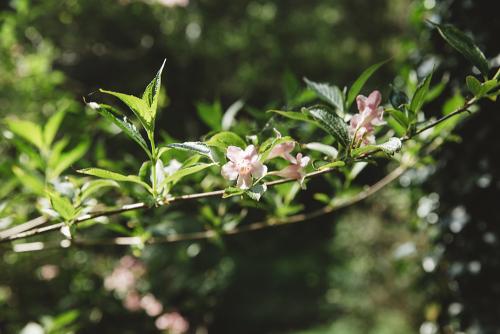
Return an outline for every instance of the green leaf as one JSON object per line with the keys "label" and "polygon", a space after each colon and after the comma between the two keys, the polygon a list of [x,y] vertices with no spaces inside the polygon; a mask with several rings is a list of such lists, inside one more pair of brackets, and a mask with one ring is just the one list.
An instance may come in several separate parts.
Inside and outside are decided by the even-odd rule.
{"label": "green leaf", "polygon": [[345,147],[348,147],[350,143],[349,135],[347,125],[341,117],[322,106],[314,106],[306,109],[309,114],[316,120],[317,120],[323,129],[333,137],[342,145]]}
{"label": "green leaf", "polygon": [[265,184],[257,184],[246,190],[245,193],[247,195],[252,199],[256,201],[259,201],[262,196],[267,190],[267,185]]}
{"label": "green leaf", "polygon": [[117,126],[119,128],[139,145],[149,156],[151,155],[150,151],[146,142],[135,126],[131,123],[126,120],[126,118],[120,119],[115,115],[120,114],[114,108],[108,105],[103,104],[99,104],[92,102],[96,104],[88,104],[106,119]]}
{"label": "green leaf", "polygon": [[401,139],[393,137],[384,143],[377,145],[368,145],[360,147],[352,151],[352,156],[355,157],[363,154],[381,150],[385,153],[389,155],[393,155],[401,150],[402,144]]}
{"label": "green leaf", "polygon": [[76,214],[76,211],[73,205],[69,199],[58,194],[54,192],[47,191],[47,195],[49,196],[52,207],[65,221],[70,221],[74,219]]}
{"label": "green leaf", "polygon": [[157,107],[159,94],[161,86],[161,76],[166,62],[166,58],[162,64],[160,68],[152,81],[149,83],[144,92],[142,98],[148,105],[152,114],[153,120],[156,118],[157,112]]}
{"label": "green leaf", "polygon": [[44,195],[45,186],[43,181],[41,177],[40,177],[35,174],[29,174],[24,170],[16,166],[12,167],[13,172],[21,183],[27,188],[31,190],[38,195]]}
{"label": "green leaf", "polygon": [[407,128],[409,124],[409,120],[405,113],[399,110],[395,109],[386,109],[385,111],[392,117],[403,127],[406,129]]}
{"label": "green leaf", "polygon": [[458,51],[475,66],[477,67],[482,74],[486,77],[488,76],[489,66],[486,58],[481,50],[477,46],[472,39],[457,28],[450,24],[438,24],[428,21],[437,28],[442,37],[454,48]]}
{"label": "green leaf", "polygon": [[175,184],[175,183],[179,182],[182,178],[192,174],[197,173],[205,169],[215,165],[215,163],[202,163],[204,164],[199,164],[181,168],[172,174],[166,177],[162,184],[159,188],[163,188],[166,184],[171,183]]}
{"label": "green leaf", "polygon": [[267,112],[273,112],[290,119],[301,121],[312,123],[316,125],[318,125],[311,117],[305,114],[298,112],[285,111],[275,110],[271,110]]}
{"label": "green leaf", "polygon": [[496,81],[498,80],[489,80],[481,84],[481,86],[480,95],[483,96],[485,95],[493,89],[499,86],[499,83]]}
{"label": "green leaf", "polygon": [[67,110],[63,109],[58,112],[57,112],[49,118],[45,126],[43,131],[44,143],[46,147],[50,147],[55,137],[65,115],[66,111]]}
{"label": "green leaf", "polygon": [[473,76],[470,75],[466,77],[466,83],[469,90],[474,96],[479,96],[481,91],[481,82]]}
{"label": "green leaf", "polygon": [[344,97],[342,91],[336,86],[332,86],[326,83],[319,83],[311,81],[304,77],[304,80],[308,87],[315,92],[318,96],[320,98],[334,107],[339,111],[342,116],[344,113]]}
{"label": "green leaf", "polygon": [[223,131],[213,135],[210,139],[205,142],[208,146],[213,146],[222,149],[224,152],[228,146],[235,146],[244,148],[246,145],[245,141],[241,137],[236,134],[232,132],[227,131]]}
{"label": "green leaf", "polygon": [[345,166],[345,162],[341,161],[334,161],[321,166],[319,169],[319,170],[323,170],[325,169],[341,167]]}
{"label": "green leaf", "polygon": [[235,187],[229,187],[225,189],[222,198],[227,198],[235,196],[243,195],[246,192],[243,189]]}
{"label": "green leaf", "polygon": [[431,73],[427,75],[423,81],[418,85],[415,92],[413,96],[409,107],[410,111],[414,114],[418,113],[422,107],[426,99],[426,96],[429,90],[429,88],[433,73],[431,71]]}
{"label": "green leaf", "polygon": [[338,154],[338,150],[335,147],[321,143],[317,142],[313,142],[305,144],[305,148],[319,152],[329,156],[333,158],[337,158]]}
{"label": "green leaf", "polygon": [[222,130],[229,130],[233,123],[237,113],[243,108],[244,104],[243,100],[238,100],[231,104],[225,112],[222,118],[221,123]]}
{"label": "green leaf", "polygon": [[124,94],[116,92],[100,89],[101,92],[117,97],[119,99],[129,107],[140,121],[145,129],[150,132],[154,129],[154,125],[155,115],[152,111],[147,102],[135,96],[131,95]]}
{"label": "green leaf", "polygon": [[82,174],[94,176],[105,179],[113,180],[121,182],[129,182],[139,184],[146,188],[148,191],[152,192],[152,188],[146,183],[141,180],[139,176],[133,175],[124,175],[114,172],[98,168],[87,168],[76,171]]}
{"label": "green leaf", "polygon": [[167,144],[166,146],[170,148],[181,150],[194,152],[208,157],[213,160],[211,151],[208,145],[202,142],[186,142],[182,143],[177,143]]}
{"label": "green leaf", "polygon": [[82,186],[81,191],[80,199],[82,202],[89,197],[102,188],[109,187],[119,187],[118,183],[112,180],[93,180],[87,182]]}
{"label": "green leaf", "polygon": [[204,103],[197,103],[197,111],[198,115],[205,124],[212,130],[217,131],[221,131],[222,115],[222,108],[220,103],[221,102],[217,101],[212,104]]}
{"label": "green leaf", "polygon": [[350,109],[349,108],[356,98],[357,94],[358,95],[368,79],[383,65],[387,62],[389,61],[387,60],[380,62],[371,66],[364,71],[356,80],[352,85],[347,95],[347,109]]}
{"label": "green leaf", "polygon": [[76,147],[69,151],[61,154],[56,161],[50,161],[54,164],[50,168],[48,173],[48,177],[50,180],[57,177],[64,171],[74,163],[83,157],[87,151],[90,145],[90,140],[85,140],[80,142]]}
{"label": "green leaf", "polygon": [[29,121],[14,119],[7,119],[6,123],[10,131],[29,142],[35,146],[40,149],[44,149],[44,143],[43,139],[42,130],[39,125]]}

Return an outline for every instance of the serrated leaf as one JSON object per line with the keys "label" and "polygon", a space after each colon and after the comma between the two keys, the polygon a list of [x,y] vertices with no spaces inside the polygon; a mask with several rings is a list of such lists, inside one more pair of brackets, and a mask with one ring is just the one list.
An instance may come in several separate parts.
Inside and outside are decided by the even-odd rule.
{"label": "serrated leaf", "polygon": [[275,113],[290,119],[307,122],[312,123],[316,125],[318,125],[312,118],[305,114],[298,112],[285,111],[275,110],[270,110],[267,112],[270,112]]}
{"label": "serrated leaf", "polygon": [[183,143],[177,143],[167,144],[166,146],[170,148],[187,151],[189,151],[206,156],[213,160],[212,156],[211,151],[208,145],[202,142],[185,142]]}
{"label": "serrated leaf", "polygon": [[409,107],[410,111],[414,114],[418,113],[422,107],[426,99],[426,96],[429,90],[429,88],[433,73],[431,71],[431,73],[427,75],[423,81],[419,83],[413,96]]}
{"label": "serrated leaf", "polygon": [[96,104],[91,106],[94,109],[107,120],[114,124],[119,128],[132,139],[150,156],[151,154],[149,150],[148,146],[146,142],[140,133],[134,125],[125,119],[120,119],[115,115],[120,114],[113,107],[105,104],[98,104],[94,102]]}
{"label": "serrated leaf", "polygon": [[348,147],[350,143],[349,135],[347,125],[341,117],[322,106],[313,107],[307,108],[307,112],[320,124],[323,129],[333,137],[342,145],[345,147]]}
{"label": "serrated leaf", "polygon": [[70,221],[75,218],[76,211],[69,199],[51,191],[47,191],[47,195],[49,196],[52,207],[65,221]]}
{"label": "serrated leaf", "polygon": [[113,180],[94,180],[86,182],[83,186],[82,185],[80,199],[82,202],[99,190],[106,187],[119,187],[118,183]]}
{"label": "serrated leaf", "polygon": [[157,73],[153,79],[148,85],[145,90],[141,98],[146,102],[149,107],[152,114],[153,122],[156,117],[157,111],[158,98],[161,86],[161,76],[167,59],[165,59]]}
{"label": "serrated leaf", "polygon": [[466,77],[466,84],[469,90],[474,96],[478,96],[480,94],[481,90],[481,85],[480,81],[473,76],[470,75]]}
{"label": "serrated leaf", "polygon": [[265,184],[257,184],[253,186],[245,191],[245,194],[249,196],[252,199],[256,201],[259,201],[262,196],[267,190],[267,185]]}
{"label": "serrated leaf", "polygon": [[117,97],[119,99],[128,106],[140,121],[145,129],[150,132],[154,129],[154,115],[152,111],[147,102],[142,99],[135,96],[106,90],[100,89],[101,92]]}
{"label": "serrated leaf", "polygon": [[42,130],[39,125],[29,121],[24,120],[12,119],[7,119],[6,123],[10,131],[11,131],[16,135],[24,139],[40,149],[44,149],[44,143],[43,139]]}
{"label": "serrated leaf", "polygon": [[305,77],[304,80],[308,87],[312,90],[317,94],[319,98],[330,104],[337,109],[342,116],[344,113],[344,97],[342,91],[336,86],[332,86],[326,83],[319,83],[311,81]]}
{"label": "serrated leaf", "polygon": [[232,132],[227,131],[223,131],[213,135],[210,139],[205,142],[208,146],[213,146],[221,149],[225,151],[229,145],[230,146],[245,147],[246,145],[245,141],[241,137],[236,134]]}
{"label": "serrated leaf", "polygon": [[62,109],[51,116],[44,127],[43,131],[44,143],[46,147],[50,147],[64,118],[66,111],[65,109]]}
{"label": "serrated leaf", "polygon": [[365,84],[368,79],[383,65],[389,60],[384,61],[380,62],[371,66],[364,71],[356,80],[352,85],[348,92],[347,97],[347,108],[348,110]]}
{"label": "serrated leaf", "polygon": [[105,179],[113,180],[121,182],[129,182],[139,184],[146,188],[148,191],[152,192],[151,187],[137,176],[135,175],[125,175],[110,171],[98,168],[87,168],[76,171],[82,174],[94,176]]}
{"label": "serrated leaf", "polygon": [[482,74],[486,77],[488,76],[489,68],[488,62],[486,58],[483,53],[470,37],[465,34],[453,25],[449,24],[438,24],[431,22],[430,23],[436,27],[443,38],[454,48],[458,51],[475,66],[477,67]]}

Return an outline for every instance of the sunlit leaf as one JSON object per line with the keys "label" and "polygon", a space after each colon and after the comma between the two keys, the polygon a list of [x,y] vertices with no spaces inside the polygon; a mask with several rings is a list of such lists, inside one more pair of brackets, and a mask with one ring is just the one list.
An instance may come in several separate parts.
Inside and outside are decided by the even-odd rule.
{"label": "sunlit leaf", "polygon": [[315,92],[321,99],[328,103],[332,106],[336,108],[341,115],[345,114],[344,113],[344,97],[342,92],[337,86],[333,86],[326,83],[319,83],[311,81],[305,77],[304,80],[309,88]]}
{"label": "sunlit leaf", "polygon": [[144,127],[148,131],[152,131],[154,128],[154,114],[149,106],[146,101],[133,95],[129,95],[111,91],[100,89],[101,92],[115,96],[128,106],[138,118]]}
{"label": "sunlit leaf", "polygon": [[152,191],[151,187],[146,183],[141,180],[139,176],[133,175],[124,175],[114,172],[98,168],[87,168],[76,171],[82,174],[94,176],[105,179],[113,180],[121,182],[129,182],[139,184],[148,189],[151,193]]}
{"label": "sunlit leaf", "polygon": [[152,81],[149,83],[144,92],[142,98],[148,105],[152,114],[153,122],[156,117],[157,113],[157,107],[159,94],[161,86],[161,76],[165,65],[166,59],[165,59],[162,64],[159,70]]}
{"label": "sunlit leaf", "polygon": [[43,130],[44,143],[46,147],[50,147],[62,122],[66,113],[65,109],[63,109],[57,112],[49,118]]}
{"label": "sunlit leaf", "polygon": [[341,117],[334,113],[330,111],[325,107],[321,106],[314,106],[306,109],[308,114],[309,114],[320,124],[323,129],[333,137],[342,145],[345,147],[348,147],[350,142],[348,130],[347,125]]}

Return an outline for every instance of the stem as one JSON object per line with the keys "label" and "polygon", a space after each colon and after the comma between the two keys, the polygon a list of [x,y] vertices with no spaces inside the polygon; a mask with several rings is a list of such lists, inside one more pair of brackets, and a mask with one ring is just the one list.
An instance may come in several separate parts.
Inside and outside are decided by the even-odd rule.
{"label": "stem", "polygon": [[151,146],[151,151],[152,175],[152,184],[153,194],[152,194],[156,202],[157,192],[157,180],[156,169],[157,157],[157,153],[155,145],[154,136],[152,132],[148,131],[148,136]]}

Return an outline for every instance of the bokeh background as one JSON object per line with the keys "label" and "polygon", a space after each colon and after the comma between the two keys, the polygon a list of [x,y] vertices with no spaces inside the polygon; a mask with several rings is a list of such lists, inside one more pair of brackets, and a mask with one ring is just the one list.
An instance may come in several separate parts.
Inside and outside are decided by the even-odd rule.
{"label": "bokeh background", "polygon": [[[498,209],[500,196],[498,128],[500,121],[498,105],[486,101],[479,112],[458,127],[458,136],[433,155],[432,161],[413,169],[375,198],[332,215],[304,223],[213,240],[152,246],[140,251],[122,247],[98,247],[58,249],[22,254],[0,247],[0,333],[156,333],[161,331],[199,333],[380,333],[500,333],[500,255]],[[140,164],[139,153],[121,136],[110,136],[109,128],[84,106],[83,98],[92,100],[98,87],[139,94],[166,57],[161,114],[157,124],[163,139],[196,140],[210,130],[197,116],[200,106],[227,108],[237,100],[244,101],[241,120],[265,118],[265,109],[289,106],[297,91],[303,88],[302,76],[343,86],[352,82],[365,67],[388,58],[393,59],[370,80],[369,87],[381,89],[385,97],[394,78],[412,76],[432,64],[439,64],[435,77],[447,82],[445,93],[429,107],[439,109],[463,88],[463,79],[472,68],[425,23],[425,19],[453,23],[471,34],[496,66],[500,63],[499,24],[493,1],[381,0],[282,0],[278,1],[242,0],[5,0],[0,2],[0,116],[28,119],[42,123],[60,107],[68,110],[63,129],[73,144],[91,137],[91,148],[82,159],[82,165],[97,160],[103,165],[124,169]],[[30,193],[11,173],[20,158],[3,124],[0,146],[0,229],[11,225],[13,210],[19,220],[33,216]],[[149,214],[149,222],[189,224],[188,218],[161,212]],[[368,183],[380,176],[375,171],[362,176]],[[141,293],[135,296],[120,290],[129,286]]]}

